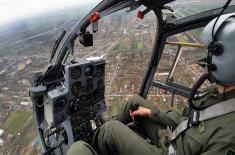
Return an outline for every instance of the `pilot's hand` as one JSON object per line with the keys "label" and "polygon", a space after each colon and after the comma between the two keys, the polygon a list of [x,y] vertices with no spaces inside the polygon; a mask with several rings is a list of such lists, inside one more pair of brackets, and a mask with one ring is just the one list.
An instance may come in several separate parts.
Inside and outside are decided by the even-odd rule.
{"label": "pilot's hand", "polygon": [[130,115],[132,118],[133,119],[138,116],[145,117],[146,118],[151,116],[151,114],[152,114],[150,109],[146,108],[140,106],[138,109],[139,110],[134,111],[130,110]]}

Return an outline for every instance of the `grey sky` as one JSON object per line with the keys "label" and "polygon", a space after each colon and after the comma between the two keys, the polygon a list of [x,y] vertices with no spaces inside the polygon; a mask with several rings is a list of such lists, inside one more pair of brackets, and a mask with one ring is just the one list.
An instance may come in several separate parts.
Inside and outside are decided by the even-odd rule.
{"label": "grey sky", "polygon": [[76,6],[92,3],[90,2],[94,2],[98,4],[101,0],[8,0],[10,1],[4,0],[0,0],[0,25],[8,23],[21,18],[26,18],[34,15],[51,11],[60,10],[58,9],[67,8],[72,6]]}

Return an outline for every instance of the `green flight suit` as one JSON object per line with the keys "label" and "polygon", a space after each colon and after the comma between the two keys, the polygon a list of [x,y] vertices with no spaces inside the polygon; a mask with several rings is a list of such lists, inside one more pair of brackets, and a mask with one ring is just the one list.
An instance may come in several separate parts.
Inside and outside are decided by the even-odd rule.
{"label": "green flight suit", "polygon": [[90,145],[83,141],[78,141],[74,143],[69,149],[67,153],[67,155],[97,155],[95,151]]}
{"label": "green flight suit", "polygon": [[[163,155],[168,154],[168,144],[163,142],[159,137],[158,132],[159,129],[169,127],[174,130],[181,121],[187,119],[191,112],[188,110],[182,115],[170,110],[159,111],[159,110],[149,102],[138,96],[135,96],[128,102],[118,117],[118,121],[111,121],[107,122],[101,127],[97,131],[94,137],[94,145],[99,154],[104,155]],[[179,136],[176,140],[172,142],[176,149],[177,155],[204,154],[202,155],[234,154],[235,146],[235,113],[231,113],[202,122],[197,125],[190,128]],[[141,126],[146,132],[149,140],[143,139],[125,125],[133,121],[132,120],[129,114],[131,103],[138,103],[142,106],[151,109],[153,114],[151,118],[139,118],[138,121]],[[197,101],[197,104],[210,104],[212,105],[235,97],[235,90],[224,94],[218,94],[218,91],[214,88],[210,88],[207,95]]]}

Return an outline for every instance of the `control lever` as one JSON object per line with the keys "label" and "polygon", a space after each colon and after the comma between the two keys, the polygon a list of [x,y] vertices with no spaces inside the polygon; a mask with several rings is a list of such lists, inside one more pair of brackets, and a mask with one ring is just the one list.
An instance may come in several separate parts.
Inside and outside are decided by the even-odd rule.
{"label": "control lever", "polygon": [[138,110],[139,106],[139,104],[138,103],[134,103],[132,104],[131,104],[130,108],[133,112],[134,111]]}
{"label": "control lever", "polygon": [[[140,105],[138,103],[134,103],[132,104],[131,104],[130,108],[133,112],[138,110]],[[138,120],[139,116],[137,118],[136,116],[133,120],[133,123],[136,124],[138,124]]]}
{"label": "control lever", "polygon": [[[56,128],[55,129],[54,126],[51,126],[45,130],[44,134],[44,138],[46,146],[49,148],[46,152],[43,153],[43,155],[45,154],[46,155],[53,151],[59,147],[66,142],[66,138],[64,137],[59,137],[58,139],[57,135],[59,131],[60,132],[61,130],[62,136],[65,132],[65,130],[64,129],[60,130]],[[51,143],[49,139],[50,135],[51,136],[53,135],[55,136],[56,134],[56,139],[59,141]],[[54,132],[50,130],[54,128]],[[51,133],[49,132],[51,131]]]}
{"label": "control lever", "polygon": [[[134,118],[132,123],[128,124],[128,127],[136,133],[141,137],[144,139],[145,139],[149,138],[146,136],[148,135],[147,132],[146,132],[144,127],[142,123],[140,123],[141,118],[142,120],[141,116],[138,116]],[[140,105],[137,103],[132,103],[134,104],[131,104],[130,108],[133,112],[134,111],[138,110]]]}
{"label": "control lever", "polygon": [[47,155],[51,152],[58,148],[64,143],[65,143],[65,139],[61,138],[63,139],[61,139],[57,142],[53,144],[54,145],[50,147],[47,151],[43,153],[43,155]]}

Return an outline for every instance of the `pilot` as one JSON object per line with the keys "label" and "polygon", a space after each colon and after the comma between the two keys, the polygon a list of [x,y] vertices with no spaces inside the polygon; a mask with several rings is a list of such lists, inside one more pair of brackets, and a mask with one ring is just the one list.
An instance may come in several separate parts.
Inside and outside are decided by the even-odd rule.
{"label": "pilot", "polygon": [[[84,142],[80,141],[72,145],[68,152],[68,155],[76,154],[89,155],[96,155],[96,153],[102,155],[163,155],[167,154],[174,155],[187,155],[194,154],[213,155],[220,154],[235,155],[235,65],[235,14],[227,14],[219,17],[210,22],[205,28],[201,36],[202,40],[208,47],[208,55],[203,65],[209,73],[200,78],[193,88],[192,92],[189,99],[189,107],[181,114],[171,110],[160,110],[151,103],[139,96],[135,96],[130,99],[115,121],[108,121],[96,131],[93,140],[93,148]],[[216,82],[216,85],[212,85],[204,96],[195,98],[195,93],[206,79]],[[160,129],[166,129],[170,132],[168,138],[160,138]],[[138,105],[137,110],[131,110],[133,105]],[[135,122],[135,128],[131,128],[130,122]]]}

